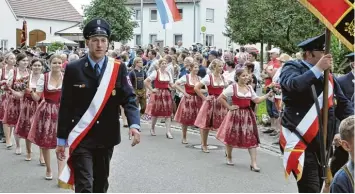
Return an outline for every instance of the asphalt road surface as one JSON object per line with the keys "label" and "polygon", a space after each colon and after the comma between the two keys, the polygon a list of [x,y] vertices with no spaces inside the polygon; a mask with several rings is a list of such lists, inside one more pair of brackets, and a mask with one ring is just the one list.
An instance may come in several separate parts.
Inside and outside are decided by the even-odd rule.
{"label": "asphalt road surface", "polygon": [[[215,148],[208,153],[202,153],[200,149],[193,147],[198,146],[200,142],[198,134],[188,133],[189,145],[181,145],[181,133],[178,129],[173,131],[174,139],[170,140],[165,137],[165,129],[158,126],[156,130],[157,136],[150,136],[148,124],[142,124],[143,130],[140,144],[132,148],[129,141],[126,128],[122,130],[122,143],[116,147],[111,162],[111,168],[109,181],[110,185],[108,192],[122,193],[162,193],[175,193],[179,192],[188,193],[212,193],[230,192],[234,193],[241,192],[275,192],[279,193],[290,192],[297,192],[296,182],[292,176],[289,180],[285,180],[282,165],[282,160],[280,155],[264,149],[258,149],[258,164],[261,169],[260,173],[252,172],[249,168],[250,160],[248,150],[233,150],[233,160],[236,166],[227,166],[224,154],[224,145],[212,137],[208,138],[209,144]],[[45,167],[39,165],[38,157],[39,153],[38,147],[34,146],[32,161],[28,162],[24,161],[25,155],[24,141],[22,139],[22,155],[14,155],[15,149],[6,150],[5,144],[0,144],[0,164],[1,168],[0,179],[0,192],[35,192],[44,193],[73,192],[58,188],[56,179],[49,181],[44,180]],[[55,155],[53,150],[52,157],[53,178],[57,178],[57,167]]]}

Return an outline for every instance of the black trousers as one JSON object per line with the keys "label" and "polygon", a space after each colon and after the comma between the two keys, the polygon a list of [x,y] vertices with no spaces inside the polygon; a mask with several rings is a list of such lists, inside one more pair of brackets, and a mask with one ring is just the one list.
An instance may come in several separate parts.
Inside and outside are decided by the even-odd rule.
{"label": "black trousers", "polygon": [[0,120],[0,141],[1,139],[1,138],[5,138],[5,135],[3,129],[3,124]]}
{"label": "black trousers", "polygon": [[75,193],[106,193],[108,189],[109,185],[108,181],[110,165],[110,161],[112,157],[113,151],[113,147],[109,148],[90,148],[84,147],[79,145],[74,151],[71,156],[73,164],[74,169],[75,189]]}
{"label": "black trousers", "polygon": [[297,183],[299,193],[320,193],[321,190],[323,185],[323,181],[321,177],[322,176],[321,167],[319,163],[318,162],[318,158],[319,158],[314,152],[310,152],[306,150],[305,153],[305,158],[302,177]]}

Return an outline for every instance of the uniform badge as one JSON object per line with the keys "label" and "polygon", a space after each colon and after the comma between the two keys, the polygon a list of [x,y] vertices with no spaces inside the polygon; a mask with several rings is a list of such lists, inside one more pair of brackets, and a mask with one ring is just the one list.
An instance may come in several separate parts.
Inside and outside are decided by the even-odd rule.
{"label": "uniform badge", "polygon": [[85,66],[86,67],[88,67],[88,63],[86,61]]}
{"label": "uniform badge", "polygon": [[116,95],[116,91],[115,88],[112,92],[112,96],[115,96]]}
{"label": "uniform badge", "polygon": [[97,20],[97,25],[101,25],[101,20]]}

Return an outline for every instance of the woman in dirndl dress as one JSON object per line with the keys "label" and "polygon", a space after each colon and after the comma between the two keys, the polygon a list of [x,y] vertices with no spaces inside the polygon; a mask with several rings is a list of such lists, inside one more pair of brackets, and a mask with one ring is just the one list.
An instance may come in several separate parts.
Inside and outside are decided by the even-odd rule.
{"label": "woman in dirndl dress", "polygon": [[38,105],[37,109],[33,116],[33,120],[30,131],[28,135],[28,140],[37,145],[42,149],[43,154],[46,166],[46,173],[45,180],[53,180],[50,158],[50,150],[56,148],[57,144],[57,129],[58,113],[60,104],[61,90],[63,78],[63,75],[61,71],[62,61],[60,55],[53,55],[49,60],[51,71],[47,73],[41,75],[37,83],[36,92],[32,92],[31,95],[36,101],[41,101]]}
{"label": "woman in dirndl dress", "polygon": [[[29,70],[27,69],[29,62],[26,54],[20,53],[16,56],[16,60],[18,67],[13,69],[9,71],[7,82],[8,89],[7,104],[6,102],[5,112],[3,120],[4,130],[8,135],[9,141],[11,141],[11,135],[17,123],[19,117],[20,109],[20,102],[23,96],[17,95],[19,91],[23,91],[26,87],[29,77]],[[15,135],[16,149],[16,154],[19,155],[21,154],[21,149],[19,136]]]}
{"label": "woman in dirndl dress", "polygon": [[[150,131],[152,136],[156,136],[155,131],[155,127],[158,117],[165,118],[166,132],[166,137],[169,139],[173,139],[171,132],[171,124],[172,106],[173,106],[171,93],[169,89],[169,85],[172,89],[173,83],[173,78],[171,74],[166,70],[167,66],[167,61],[164,59],[160,59],[158,63],[158,70],[155,71],[146,78],[144,82],[145,86],[151,93],[149,101],[147,105],[145,113],[150,116],[152,120],[151,129]],[[154,90],[152,87],[151,82],[154,81]]]}
{"label": "woman in dirndl dress", "polygon": [[0,92],[1,90],[0,99],[0,120],[3,127],[5,137],[5,141],[7,149],[10,149],[13,145],[11,140],[12,134],[9,127],[6,132],[4,126],[3,121],[2,123],[5,114],[5,110],[7,103],[8,92],[7,81],[10,70],[14,69],[14,65],[16,64],[16,57],[11,51],[4,56],[5,66],[0,70],[1,72],[1,78],[0,85],[1,87]]}
{"label": "woman in dirndl dress", "polygon": [[[174,88],[175,88],[184,94],[184,95],[180,102],[176,112],[174,120],[181,123],[183,136],[182,140],[182,144],[187,144],[187,130],[188,126],[193,126],[200,108],[201,108],[202,104],[202,99],[198,96],[194,90],[194,86],[199,83],[200,79],[197,74],[199,70],[199,64],[195,62],[190,65],[189,70],[190,74],[186,74],[176,81]],[[179,85],[184,85],[185,90],[180,87]]]}
{"label": "woman in dirndl dress", "polygon": [[[29,76],[28,87],[24,91],[16,92],[18,96],[22,98],[21,102],[19,118],[15,128],[15,133],[17,136],[26,140],[26,145],[27,155],[24,161],[31,161],[31,155],[32,151],[31,146],[31,142],[27,138],[31,127],[32,119],[37,107],[38,103],[35,99],[32,98],[31,93],[36,91],[37,82],[42,74],[43,69],[44,65],[44,62],[38,59],[33,59],[30,66],[32,71]],[[42,152],[40,152],[40,158],[39,160],[41,165],[44,165],[43,156]]]}
{"label": "woman in dirndl dress", "polygon": [[[217,130],[222,122],[224,118],[227,113],[227,109],[218,101],[217,102],[217,98],[223,91],[223,90],[227,85],[226,81],[222,75],[223,66],[223,62],[218,59],[214,59],[211,63],[209,68],[211,69],[211,74],[207,74],[194,88],[195,92],[203,99],[203,103],[200,109],[196,119],[194,125],[200,128],[201,140],[202,145],[201,146],[201,150],[205,153],[209,153],[207,141],[209,132],[211,130]],[[207,86],[208,92],[208,97],[204,96],[201,89],[204,85]]]}
{"label": "woman in dirndl dress", "polygon": [[[257,172],[261,169],[257,167],[256,158],[256,149],[260,143],[256,121],[255,115],[251,107],[251,101],[257,104],[267,99],[267,98],[273,94],[271,92],[259,98],[254,91],[251,85],[247,85],[250,78],[247,69],[236,69],[236,77],[237,83],[228,86],[218,98],[218,101],[229,110],[217,132],[216,138],[226,145],[226,149],[227,165],[235,165],[232,161],[232,149],[237,148],[248,149],[251,159],[250,170]],[[227,97],[232,97],[232,106],[227,103]]]}

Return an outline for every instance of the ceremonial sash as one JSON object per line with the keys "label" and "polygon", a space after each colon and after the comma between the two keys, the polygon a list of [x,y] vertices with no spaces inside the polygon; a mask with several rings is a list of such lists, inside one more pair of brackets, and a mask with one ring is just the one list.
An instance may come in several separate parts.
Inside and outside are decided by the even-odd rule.
{"label": "ceremonial sash", "polygon": [[[304,152],[306,149],[308,144],[317,136],[319,128],[319,123],[318,116],[315,103],[313,104],[304,117],[296,127],[296,132],[293,132],[283,126],[280,133],[280,145],[284,151],[283,162],[285,173],[286,180],[292,171],[296,174],[297,181],[301,180],[303,170],[305,154]],[[330,73],[329,78],[328,108],[333,106],[333,86],[334,84],[332,75]],[[321,109],[323,108],[323,91],[318,97],[318,101]],[[299,139],[301,135],[302,139]]]}
{"label": "ceremonial sash", "polygon": [[69,157],[67,163],[62,172],[59,178],[62,181],[70,185],[74,185],[74,170],[72,165],[70,156],[95,123],[102,111],[111,95],[111,93],[114,89],[118,74],[120,63],[112,58],[108,58],[107,66],[97,91],[91,103],[86,111],[79,121],[70,133],[68,138],[69,152]]}

